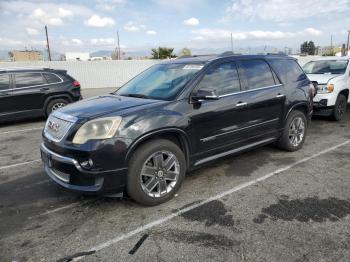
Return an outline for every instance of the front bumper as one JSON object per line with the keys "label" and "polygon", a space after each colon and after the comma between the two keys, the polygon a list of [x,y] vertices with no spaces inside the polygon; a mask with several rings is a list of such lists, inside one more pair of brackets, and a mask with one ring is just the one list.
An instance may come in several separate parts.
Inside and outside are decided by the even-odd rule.
{"label": "front bumper", "polygon": [[122,168],[110,170],[105,170],[93,171],[84,169],[75,158],[64,156],[52,151],[43,144],[40,147],[42,161],[43,161],[45,170],[48,176],[58,184],[68,189],[79,192],[88,193],[101,194],[118,193],[123,191],[126,183],[127,168]]}

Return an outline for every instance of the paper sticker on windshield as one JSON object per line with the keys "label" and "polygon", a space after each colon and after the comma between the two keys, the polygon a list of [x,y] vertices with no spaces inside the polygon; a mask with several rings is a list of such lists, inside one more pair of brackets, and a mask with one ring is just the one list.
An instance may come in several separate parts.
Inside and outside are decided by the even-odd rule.
{"label": "paper sticker on windshield", "polygon": [[200,65],[192,64],[190,65],[185,65],[183,68],[183,69],[188,70],[199,70],[203,68],[203,65]]}

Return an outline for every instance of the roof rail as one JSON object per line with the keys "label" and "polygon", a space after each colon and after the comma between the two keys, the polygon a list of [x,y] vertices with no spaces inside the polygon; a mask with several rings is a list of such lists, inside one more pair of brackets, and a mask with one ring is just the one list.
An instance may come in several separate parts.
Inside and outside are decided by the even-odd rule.
{"label": "roof rail", "polygon": [[27,67],[23,66],[25,67],[10,67],[0,68],[0,71],[7,71],[24,70],[53,70],[53,69],[46,67],[36,66],[38,67]]}
{"label": "roof rail", "polygon": [[233,55],[235,54],[231,51],[228,51],[224,52],[218,55],[218,57],[224,57]]}
{"label": "roof rail", "polygon": [[266,53],[266,55],[270,55],[283,56],[288,56],[284,53]]}

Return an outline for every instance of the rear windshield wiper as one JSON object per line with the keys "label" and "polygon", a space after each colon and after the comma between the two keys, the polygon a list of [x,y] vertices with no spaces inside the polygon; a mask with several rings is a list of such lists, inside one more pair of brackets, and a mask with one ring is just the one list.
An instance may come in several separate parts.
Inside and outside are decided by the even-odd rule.
{"label": "rear windshield wiper", "polygon": [[139,98],[143,98],[147,99],[150,97],[148,96],[143,94],[131,93],[129,94],[123,94],[120,96],[125,96]]}

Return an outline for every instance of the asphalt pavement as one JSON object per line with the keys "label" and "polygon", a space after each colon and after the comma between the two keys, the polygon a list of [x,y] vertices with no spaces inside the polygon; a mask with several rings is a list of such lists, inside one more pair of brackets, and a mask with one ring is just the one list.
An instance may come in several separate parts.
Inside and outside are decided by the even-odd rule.
{"label": "asphalt pavement", "polygon": [[[143,207],[126,198],[120,199],[78,195],[65,190],[58,186],[47,177],[41,164],[39,148],[44,120],[40,119],[9,123],[0,128],[0,261],[183,261],[345,261],[350,260],[350,112],[342,122],[334,122],[323,118],[313,119],[303,149],[297,152],[290,153],[281,151],[272,146],[267,146],[236,156],[227,157],[188,174],[181,189],[173,200],[155,207]],[[82,94],[87,97],[112,91],[112,89],[89,89]]]}

